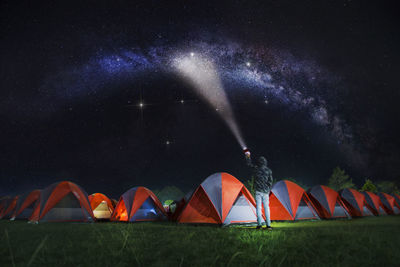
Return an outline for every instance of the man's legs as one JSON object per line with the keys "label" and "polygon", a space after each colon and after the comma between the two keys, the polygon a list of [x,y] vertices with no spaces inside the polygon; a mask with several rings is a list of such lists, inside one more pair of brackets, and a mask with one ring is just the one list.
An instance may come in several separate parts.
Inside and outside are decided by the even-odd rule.
{"label": "man's legs", "polygon": [[259,226],[261,226],[263,221],[262,214],[262,193],[257,191],[256,192],[255,196],[256,198],[256,206],[257,224]]}
{"label": "man's legs", "polygon": [[263,202],[265,214],[266,219],[266,223],[267,227],[270,227],[271,226],[270,217],[269,199],[269,193],[263,193]]}

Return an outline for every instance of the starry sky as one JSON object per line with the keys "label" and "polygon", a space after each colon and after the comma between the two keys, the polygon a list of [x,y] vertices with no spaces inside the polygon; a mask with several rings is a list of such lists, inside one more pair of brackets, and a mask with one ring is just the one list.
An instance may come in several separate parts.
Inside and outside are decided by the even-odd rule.
{"label": "starry sky", "polygon": [[82,186],[89,193],[102,192],[116,198],[130,187],[142,185],[154,190],[173,184],[186,191],[194,188],[210,174],[220,171],[229,172],[244,182],[251,175],[245,164],[241,148],[216,111],[209,106],[177,72],[175,64],[177,58],[195,54],[212,60],[242,134],[254,157],[265,155],[276,179],[293,178],[307,185],[326,184],[334,167],[341,166],[359,187],[367,177],[376,180],[400,180],[399,98],[398,79],[400,56],[398,18],[393,1],[221,1],[175,1],[83,1],[72,3],[2,1],[0,5],[0,124],[0,195],[23,193],[62,180],[71,180]]}

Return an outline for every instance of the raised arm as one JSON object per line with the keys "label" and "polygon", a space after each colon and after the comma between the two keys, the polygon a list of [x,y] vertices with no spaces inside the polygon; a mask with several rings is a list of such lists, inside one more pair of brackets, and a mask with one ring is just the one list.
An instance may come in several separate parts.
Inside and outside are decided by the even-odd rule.
{"label": "raised arm", "polygon": [[245,157],[246,163],[249,167],[253,168],[257,167],[252,163],[251,158],[251,157],[246,155]]}

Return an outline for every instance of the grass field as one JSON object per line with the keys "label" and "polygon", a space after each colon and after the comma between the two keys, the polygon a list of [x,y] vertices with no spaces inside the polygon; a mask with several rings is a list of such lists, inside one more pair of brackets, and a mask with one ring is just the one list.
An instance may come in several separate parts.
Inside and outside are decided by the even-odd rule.
{"label": "grass field", "polygon": [[270,232],[246,228],[179,225],[172,223],[101,223],[83,224],[61,223],[44,223],[37,225],[30,225],[23,221],[0,221],[0,266],[175,266],[323,266],[400,266],[400,216],[386,216],[350,220],[283,223],[273,223],[274,230]]}

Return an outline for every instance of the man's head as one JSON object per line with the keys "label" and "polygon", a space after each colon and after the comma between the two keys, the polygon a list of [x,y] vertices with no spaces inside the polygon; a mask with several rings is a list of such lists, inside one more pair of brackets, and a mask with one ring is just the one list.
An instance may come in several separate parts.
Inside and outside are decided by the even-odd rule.
{"label": "man's head", "polygon": [[267,166],[267,161],[265,157],[261,156],[260,156],[258,160],[259,165],[262,166],[264,165]]}

